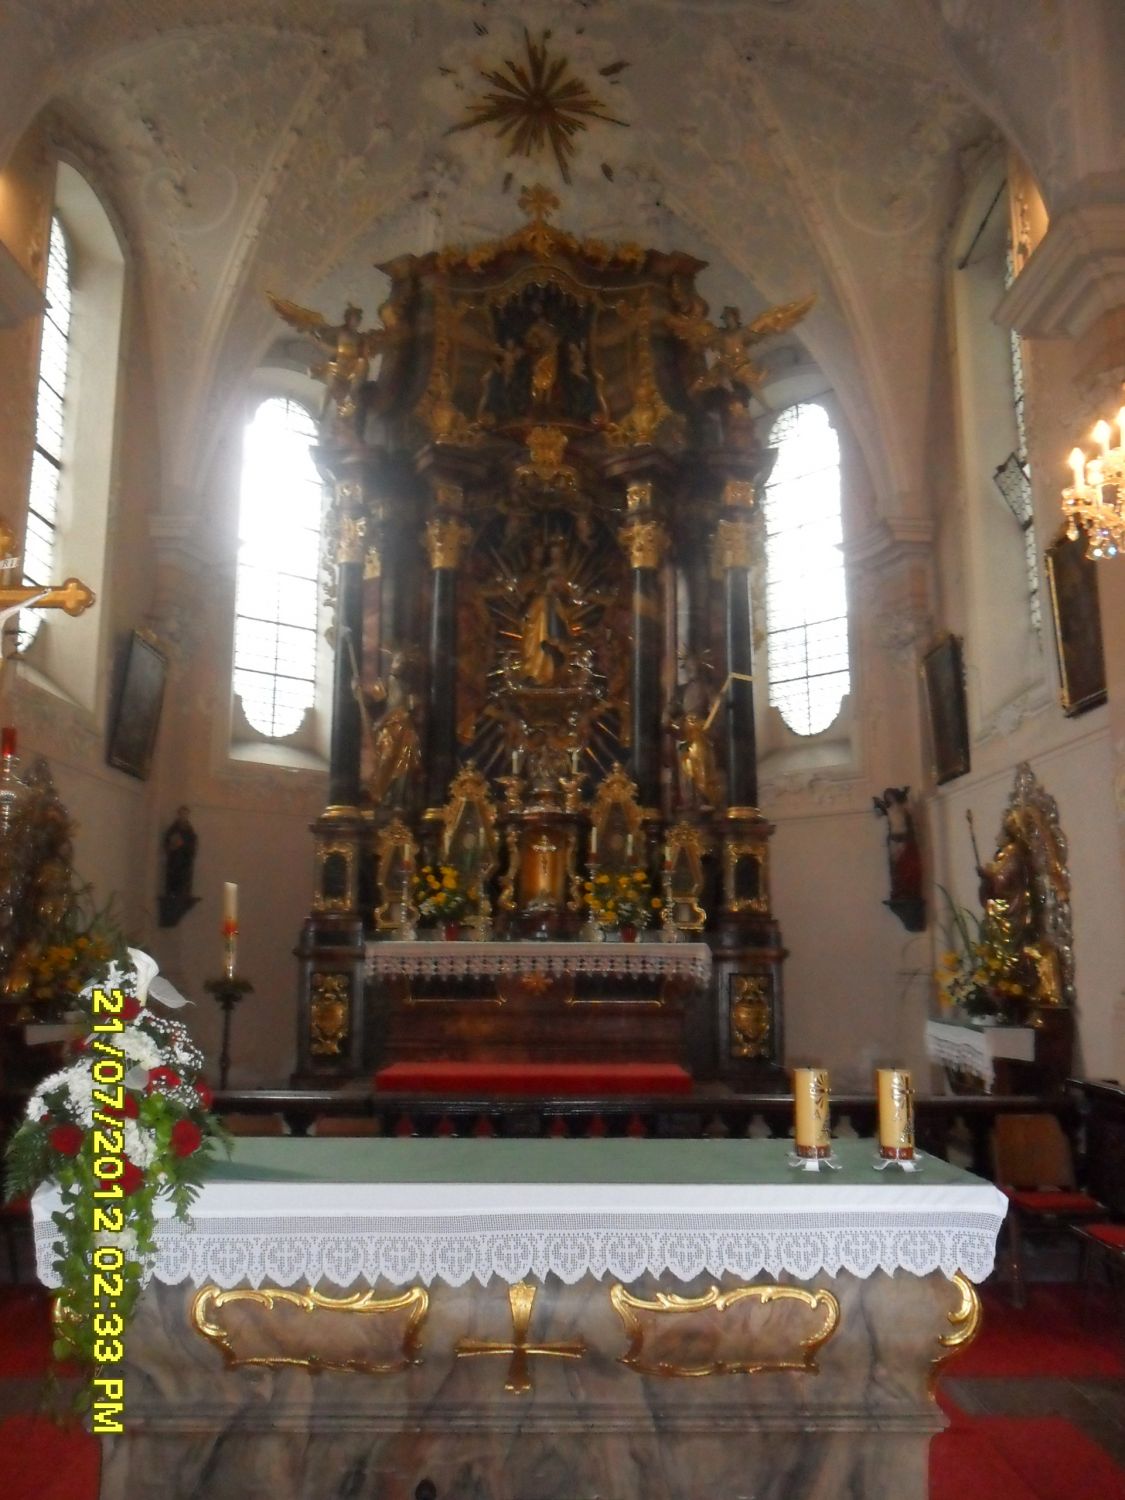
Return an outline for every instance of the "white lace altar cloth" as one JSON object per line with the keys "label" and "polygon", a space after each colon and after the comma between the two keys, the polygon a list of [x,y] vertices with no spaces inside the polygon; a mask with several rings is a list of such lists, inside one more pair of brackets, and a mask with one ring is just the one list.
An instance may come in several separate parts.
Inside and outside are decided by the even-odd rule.
{"label": "white lace altar cloth", "polygon": [[[393,1285],[541,1280],[552,1273],[569,1285],[588,1275],[630,1283],[647,1274],[685,1281],[704,1273],[749,1278],[786,1273],[804,1281],[821,1273],[962,1273],[977,1282],[989,1275],[1007,1201],[995,1187],[930,1157],[915,1177],[874,1173],[875,1149],[871,1141],[837,1141],[843,1172],[798,1180],[786,1168],[787,1141],[405,1141],[339,1142],[328,1139],[267,1143],[270,1150],[314,1161],[317,1147],[329,1171],[354,1180],[286,1180],[259,1167],[261,1180],[207,1181],[185,1225],[162,1202],[152,1274],[165,1284],[263,1285],[389,1283]],[[57,1285],[50,1251],[58,1193],[42,1188],[34,1198],[38,1270],[46,1285]],[[407,1146],[406,1166],[422,1164],[425,1181],[395,1176],[396,1145]],[[375,1148],[375,1168],[391,1162],[391,1174],[362,1170],[364,1148]],[[595,1181],[573,1180],[589,1161],[601,1162]],[[257,1154],[265,1162],[267,1142],[256,1142]]]}
{"label": "white lace altar cloth", "polygon": [[687,979],[704,985],[711,971],[711,952],[706,944],[673,943],[401,941],[369,942],[366,947],[366,977],[488,977],[535,974],[552,977],[613,975]]}
{"label": "white lace altar cloth", "polygon": [[1032,1028],[1004,1027],[977,1028],[959,1024],[930,1021],[925,1028],[926,1051],[930,1060],[953,1069],[969,1073],[983,1080],[985,1092],[991,1092],[995,1076],[994,1062],[997,1058],[1033,1062],[1035,1055],[1035,1036]]}

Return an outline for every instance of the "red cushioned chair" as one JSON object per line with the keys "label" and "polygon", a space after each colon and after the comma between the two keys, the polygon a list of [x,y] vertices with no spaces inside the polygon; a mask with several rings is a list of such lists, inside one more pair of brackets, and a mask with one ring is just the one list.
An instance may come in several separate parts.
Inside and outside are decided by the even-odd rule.
{"label": "red cushioned chair", "polygon": [[1118,1309],[1123,1329],[1125,1333],[1125,1223],[1089,1223],[1071,1226],[1083,1248],[1082,1280],[1089,1289],[1094,1264],[1099,1263],[1106,1268],[1111,1288],[1116,1288]]}
{"label": "red cushioned chair", "polygon": [[1101,1202],[1077,1188],[1070,1145],[1056,1117],[1046,1113],[1027,1115],[998,1115],[992,1137],[995,1180],[1010,1201],[1007,1218],[1010,1288],[1013,1306],[1023,1307],[1026,1300],[1023,1269],[1023,1235],[1032,1228],[1054,1231],[1105,1216],[1106,1211]]}

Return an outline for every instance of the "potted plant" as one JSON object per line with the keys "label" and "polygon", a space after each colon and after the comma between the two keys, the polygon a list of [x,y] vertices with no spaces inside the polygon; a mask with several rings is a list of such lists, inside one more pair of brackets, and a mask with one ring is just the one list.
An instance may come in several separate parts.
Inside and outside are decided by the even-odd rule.
{"label": "potted plant", "polygon": [[447,864],[426,864],[417,871],[415,878],[414,900],[422,917],[436,927],[441,928],[446,939],[453,940],[460,936],[460,919],[470,907],[470,895],[463,885],[460,873],[455,866]]}
{"label": "potted plant", "polygon": [[600,872],[583,884],[583,902],[594,923],[604,931],[619,933],[623,941],[635,941],[640,931],[649,925],[652,911],[661,909],[662,899],[651,895],[649,878],[644,870],[636,869],[631,872]]}

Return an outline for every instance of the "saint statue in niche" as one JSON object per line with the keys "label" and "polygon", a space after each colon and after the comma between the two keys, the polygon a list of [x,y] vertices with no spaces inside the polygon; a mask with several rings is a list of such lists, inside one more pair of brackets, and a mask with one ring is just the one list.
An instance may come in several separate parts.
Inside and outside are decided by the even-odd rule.
{"label": "saint statue in niche", "polygon": [[385,703],[385,711],[370,739],[372,767],[367,789],[375,806],[402,805],[411,778],[421,764],[420,742],[414,719],[415,699],[407,684],[405,652],[395,651],[391,656],[386,681],[377,680],[366,696],[365,707]]}
{"label": "saint statue in niche", "polygon": [[704,665],[697,657],[689,656],[684,659],[685,679],[669,709],[666,722],[675,739],[679,777],[679,806],[699,809],[718,806],[722,800],[722,789],[713,745],[710,736],[711,703]]}

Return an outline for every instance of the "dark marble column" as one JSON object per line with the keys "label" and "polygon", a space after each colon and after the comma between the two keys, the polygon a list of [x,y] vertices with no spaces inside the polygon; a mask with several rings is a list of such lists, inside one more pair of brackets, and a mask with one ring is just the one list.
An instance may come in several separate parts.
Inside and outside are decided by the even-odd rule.
{"label": "dark marble column", "polygon": [[426,543],[432,570],[432,584],[429,635],[429,683],[426,726],[426,802],[431,808],[447,801],[449,784],[456,769],[457,609],[457,572],[464,547],[470,536],[469,530],[456,514],[438,515],[426,525]]}
{"label": "dark marble column", "polygon": [[337,479],[336,490],[339,524],[337,561],[336,635],[330,751],[328,809],[356,810],[360,797],[360,763],[362,736],[361,712],[354,684],[363,641],[363,583],[365,536],[365,490],[361,478],[350,477]]}
{"label": "dark marble column", "polygon": [[725,745],[728,783],[727,800],[730,808],[757,808],[758,794],[753,686],[752,620],[749,580],[750,554],[750,530],[749,509],[753,499],[752,485],[744,481],[729,481],[723,491],[723,515],[718,524],[715,541],[717,562],[724,576],[724,627],[726,680]]}
{"label": "dark marble column", "polygon": [[[641,805],[648,808],[660,805],[661,733],[661,672],[663,629],[660,571],[669,540],[663,525],[646,509],[652,487],[646,483],[630,486],[630,517],[619,536],[627,550],[632,571],[632,617],[631,706],[632,772]],[[634,504],[636,499],[646,504],[646,508]]]}

